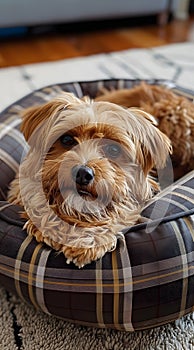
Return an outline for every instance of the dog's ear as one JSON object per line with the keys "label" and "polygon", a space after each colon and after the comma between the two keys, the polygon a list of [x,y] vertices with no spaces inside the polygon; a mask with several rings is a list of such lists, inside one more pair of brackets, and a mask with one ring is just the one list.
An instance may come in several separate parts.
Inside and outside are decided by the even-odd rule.
{"label": "dog's ear", "polygon": [[22,119],[21,130],[23,133],[26,140],[28,141],[31,136],[38,126],[53,115],[56,115],[61,111],[66,108],[67,108],[75,103],[80,103],[80,100],[71,93],[63,92],[57,97],[42,105],[34,106],[24,110],[21,114]]}
{"label": "dog's ear", "polygon": [[55,112],[55,113],[64,107],[64,102],[63,104],[61,103],[52,101],[45,104],[44,105],[34,106],[27,109],[22,112],[22,119],[21,130],[23,133],[26,140],[27,141],[28,141],[30,137],[38,126],[40,124],[45,120],[48,118]]}
{"label": "dog's ear", "polygon": [[130,114],[134,115],[137,123],[134,129],[134,141],[136,145],[136,157],[142,168],[145,174],[148,174],[150,170],[154,167],[157,169],[161,169],[165,167],[167,160],[168,156],[172,153],[172,148],[171,143],[168,137],[157,128],[157,122],[154,117],[147,113],[139,109],[135,108],[129,108],[128,110]]}

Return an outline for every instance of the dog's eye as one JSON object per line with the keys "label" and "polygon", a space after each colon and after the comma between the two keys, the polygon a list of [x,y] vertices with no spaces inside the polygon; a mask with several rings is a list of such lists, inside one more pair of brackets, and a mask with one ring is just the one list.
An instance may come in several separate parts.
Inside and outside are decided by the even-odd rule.
{"label": "dog's eye", "polygon": [[117,144],[109,144],[105,146],[104,150],[107,156],[108,156],[112,158],[116,158],[120,156],[121,152],[121,147]]}
{"label": "dog's eye", "polygon": [[78,143],[77,142],[73,136],[69,134],[65,134],[61,136],[60,139],[61,142],[63,146],[69,148],[74,146]]}

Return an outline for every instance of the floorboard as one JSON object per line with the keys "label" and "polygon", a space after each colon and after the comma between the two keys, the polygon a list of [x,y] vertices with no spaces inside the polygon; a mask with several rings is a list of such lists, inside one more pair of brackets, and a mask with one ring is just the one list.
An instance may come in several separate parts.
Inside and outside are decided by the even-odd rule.
{"label": "floorboard", "polygon": [[71,28],[59,30],[51,30],[42,34],[40,29],[36,32],[25,37],[17,38],[0,38],[0,67],[20,66],[24,64],[57,60],[82,56],[86,56],[101,53],[105,53],[136,48],[146,48],[180,42],[190,41],[194,41],[194,15],[187,20],[183,21],[179,20],[172,20],[164,26],[158,26],[157,23],[136,23],[134,21],[131,25],[129,18],[128,24],[126,20],[120,21],[120,25],[117,25],[113,22],[108,25],[104,21],[104,25],[96,24],[96,30],[94,23],[92,28],[85,25],[81,27],[71,24]]}

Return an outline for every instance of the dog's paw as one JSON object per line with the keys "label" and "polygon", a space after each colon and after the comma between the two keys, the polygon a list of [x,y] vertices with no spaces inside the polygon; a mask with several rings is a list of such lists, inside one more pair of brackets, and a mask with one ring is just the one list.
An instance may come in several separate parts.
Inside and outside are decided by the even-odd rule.
{"label": "dog's paw", "polygon": [[34,236],[37,242],[41,243],[43,242],[52,248],[59,252],[63,253],[67,260],[66,259],[67,264],[72,263],[81,268],[90,263],[94,261],[98,260],[104,256],[106,252],[112,251],[116,248],[117,240],[117,236],[111,232],[112,233],[108,233],[105,229],[99,230],[98,235],[94,236],[90,234],[84,229],[81,236],[79,230],[79,237],[76,235],[71,235],[68,240],[68,244],[63,242],[58,242],[54,239],[48,236],[44,236],[41,231],[38,230],[30,220],[28,220],[23,228],[27,229],[28,234]]}
{"label": "dog's paw", "polygon": [[81,248],[73,247],[63,246],[61,250],[65,256],[67,260],[66,261],[69,265],[72,261],[77,267],[81,268],[90,263],[93,261],[96,261],[103,257],[107,251],[108,252],[113,251],[116,247],[116,245],[117,244],[113,243],[107,246],[103,246],[91,248]]}

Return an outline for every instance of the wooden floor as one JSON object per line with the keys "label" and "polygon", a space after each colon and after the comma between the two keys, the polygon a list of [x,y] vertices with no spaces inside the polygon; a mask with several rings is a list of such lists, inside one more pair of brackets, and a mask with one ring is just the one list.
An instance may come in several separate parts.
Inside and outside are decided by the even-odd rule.
{"label": "wooden floor", "polygon": [[105,53],[133,48],[144,48],[174,43],[184,42],[193,39],[194,42],[194,15],[186,21],[172,20],[164,27],[160,27],[155,23],[136,26],[135,24],[131,27],[125,22],[111,28],[110,25],[106,28],[102,25],[98,25],[98,29],[82,29],[81,33],[79,28],[75,31],[64,30],[60,32],[33,35],[26,37],[14,39],[0,39],[0,67],[7,67],[31,63],[49,61],[101,53]]}

